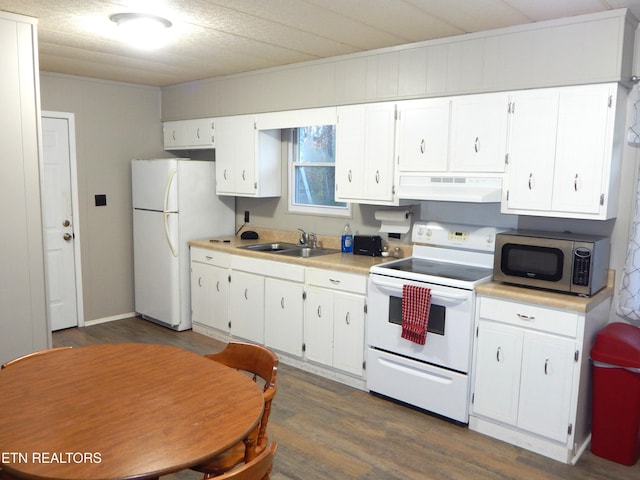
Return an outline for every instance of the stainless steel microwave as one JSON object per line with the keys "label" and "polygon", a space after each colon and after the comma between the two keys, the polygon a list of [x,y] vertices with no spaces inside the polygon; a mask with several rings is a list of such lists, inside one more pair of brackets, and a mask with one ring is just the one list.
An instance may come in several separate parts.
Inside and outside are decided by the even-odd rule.
{"label": "stainless steel microwave", "polygon": [[609,265],[610,242],[609,237],[525,230],[512,230],[496,234],[493,280],[523,286],[539,288],[587,296],[593,295],[606,286]]}

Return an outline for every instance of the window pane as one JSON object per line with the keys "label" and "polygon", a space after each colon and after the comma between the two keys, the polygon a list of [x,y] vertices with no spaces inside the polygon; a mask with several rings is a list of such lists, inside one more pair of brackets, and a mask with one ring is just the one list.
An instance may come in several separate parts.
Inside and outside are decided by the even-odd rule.
{"label": "window pane", "polygon": [[312,163],[316,162],[331,163],[335,162],[335,125],[323,125],[321,126],[311,126],[298,128],[298,143],[297,147],[298,157],[297,162],[304,163]]}
{"label": "window pane", "polygon": [[294,203],[300,205],[315,205],[341,207],[345,207],[347,203],[334,201],[335,177],[335,168],[330,166],[295,166],[295,188]]}

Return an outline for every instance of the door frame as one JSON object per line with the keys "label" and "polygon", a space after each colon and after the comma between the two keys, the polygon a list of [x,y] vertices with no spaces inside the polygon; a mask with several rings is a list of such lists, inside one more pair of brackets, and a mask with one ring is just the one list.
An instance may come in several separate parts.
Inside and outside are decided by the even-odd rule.
{"label": "door frame", "polygon": [[[68,130],[69,152],[71,195],[72,212],[74,225],[74,235],[73,242],[74,248],[75,278],[77,317],[77,326],[81,327],[85,325],[83,303],[82,272],[81,262],[80,233],[80,220],[78,186],[75,125],[75,117],[74,113],[66,112],[48,111],[44,110],[40,113],[42,117],[67,120]],[[43,159],[44,157],[44,148],[43,150]]]}

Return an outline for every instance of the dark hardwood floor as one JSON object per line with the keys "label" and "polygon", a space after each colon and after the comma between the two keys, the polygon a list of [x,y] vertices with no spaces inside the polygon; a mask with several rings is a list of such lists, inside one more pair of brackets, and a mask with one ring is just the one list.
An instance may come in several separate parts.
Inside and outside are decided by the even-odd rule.
{"label": "dark hardwood floor", "polygon": [[[386,480],[427,479],[494,480],[503,479],[526,480],[637,480],[640,476],[640,463],[632,467],[623,466],[586,452],[575,467],[563,464],[471,431],[466,428],[344,385],[317,376],[283,364],[278,375],[278,389],[269,423],[270,438],[279,442],[272,480]],[[224,347],[222,343],[191,331],[175,332],[138,318],[133,318],[103,324],[54,332],[53,337],[54,346],[72,345],[77,347],[98,343],[137,342],[170,344],[201,354],[217,351]],[[169,480],[188,480],[201,478],[196,472],[184,471],[162,478]]]}

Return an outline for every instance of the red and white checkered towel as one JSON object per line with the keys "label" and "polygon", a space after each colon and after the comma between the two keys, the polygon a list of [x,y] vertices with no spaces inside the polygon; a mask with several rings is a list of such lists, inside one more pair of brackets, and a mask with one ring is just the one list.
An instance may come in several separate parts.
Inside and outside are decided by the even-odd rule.
{"label": "red and white checkered towel", "polygon": [[402,332],[401,337],[417,344],[424,345],[426,341],[427,329],[431,298],[431,292],[429,288],[410,285],[403,285],[402,310]]}

